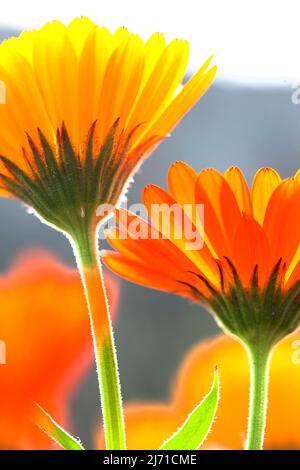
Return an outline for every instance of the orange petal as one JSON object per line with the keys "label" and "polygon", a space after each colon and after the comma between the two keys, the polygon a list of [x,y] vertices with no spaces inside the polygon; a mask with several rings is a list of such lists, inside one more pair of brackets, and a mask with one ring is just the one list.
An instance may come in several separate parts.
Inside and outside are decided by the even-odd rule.
{"label": "orange petal", "polygon": [[[120,225],[120,229],[112,229],[107,234],[107,239],[111,246],[117,250],[117,252],[105,251],[101,254],[106,265],[115,272],[128,280],[153,288],[170,292],[175,292],[180,293],[183,289],[187,291],[179,281],[191,282],[189,271],[195,271],[195,267],[190,259],[186,256],[185,252],[180,251],[170,240],[162,237],[157,230],[142,219],[122,209],[117,212],[117,219]],[[193,276],[193,283],[196,287],[199,282],[195,276]],[[140,238],[136,239],[135,228],[140,235]],[[199,290],[203,290],[203,286],[199,285]],[[187,295],[190,296],[190,290]]]}
{"label": "orange petal", "polygon": [[154,266],[153,267],[145,266],[137,262],[131,261],[115,252],[108,251],[104,251],[102,256],[105,264],[108,267],[114,272],[127,280],[135,283],[141,285],[158,290],[173,293],[179,293],[180,286],[179,286],[174,278],[162,272]]}
{"label": "orange petal", "polygon": [[290,288],[295,282],[299,281],[300,277],[300,261],[298,261],[298,262],[290,273],[286,281],[286,289]]}
{"label": "orange petal", "polygon": [[258,274],[259,284],[263,286],[268,277],[273,266],[270,266],[270,247],[266,236],[263,230],[253,217],[247,214],[243,214],[236,232],[234,244],[234,264],[238,272],[238,274],[244,286],[248,286],[256,266],[258,267]]}
{"label": "orange petal", "polygon": [[233,257],[233,244],[236,231],[241,215],[239,207],[233,192],[225,178],[217,170],[211,169],[200,171],[196,184],[195,191],[195,196],[196,204],[204,204],[204,215],[205,241],[207,239],[219,258],[227,255],[231,260]]}
{"label": "orange petal", "polygon": [[265,214],[263,226],[268,238],[271,251],[271,262],[275,265],[280,258],[288,267],[295,255],[299,245],[300,235],[300,225],[298,220],[300,207],[300,183],[296,180],[292,178],[282,182],[274,191],[269,201]]}
{"label": "orange petal", "polygon": [[197,175],[190,165],[184,162],[178,161],[170,166],[168,173],[168,186],[169,192],[174,199],[181,205],[188,204],[195,204],[195,184],[197,179]]}
{"label": "orange petal", "polygon": [[234,194],[240,209],[240,211],[248,214],[252,215],[252,205],[250,193],[249,189],[244,176],[240,169],[237,167],[231,167],[224,173],[224,177],[229,184]]}
{"label": "orange petal", "polygon": [[203,242],[202,234],[198,232],[191,220],[185,213],[175,199],[162,189],[153,185],[144,188],[143,197],[143,202],[153,225],[180,250],[194,263],[195,267],[194,271],[198,269],[203,273],[205,277],[215,285],[219,285],[219,272],[216,264],[207,246]]}
{"label": "orange petal", "polygon": [[253,180],[252,189],[252,199],[253,211],[255,219],[262,225],[264,220],[265,213],[271,196],[275,190],[281,182],[281,178],[279,174],[274,169],[270,168],[261,168],[256,174]]}
{"label": "orange petal", "polygon": [[171,195],[182,207],[197,229],[203,239],[204,239],[204,226],[199,215],[195,202],[195,186],[197,178],[197,174],[187,163],[178,161],[170,166],[168,173],[168,188]]}

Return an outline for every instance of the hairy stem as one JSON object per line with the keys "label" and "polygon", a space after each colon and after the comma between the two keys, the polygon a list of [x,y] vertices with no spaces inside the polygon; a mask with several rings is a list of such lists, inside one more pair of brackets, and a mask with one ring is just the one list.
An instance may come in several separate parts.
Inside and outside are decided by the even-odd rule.
{"label": "hairy stem", "polygon": [[88,306],[94,349],[100,391],[106,448],[108,450],[124,450],[126,446],[122,402],[117,360],[112,328],[99,254],[98,249],[97,233],[97,228],[91,229],[87,227],[72,237],[72,241],[83,285]]}
{"label": "hairy stem", "polygon": [[248,427],[246,445],[246,450],[262,450],[263,448],[266,423],[266,418],[268,395],[269,369],[270,364],[271,352],[270,348],[260,347],[258,344],[253,346],[248,347],[248,355],[250,367],[250,398],[248,422]]}

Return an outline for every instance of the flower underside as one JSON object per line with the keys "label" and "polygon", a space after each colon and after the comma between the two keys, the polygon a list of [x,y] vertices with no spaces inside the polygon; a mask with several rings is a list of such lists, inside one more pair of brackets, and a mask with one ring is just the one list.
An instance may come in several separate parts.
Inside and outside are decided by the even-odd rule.
{"label": "flower underside", "polygon": [[206,278],[200,274],[193,272],[196,277],[202,281],[209,294],[205,295],[190,283],[177,280],[182,285],[188,287],[194,299],[210,309],[214,315],[229,332],[237,336],[248,344],[254,345],[258,342],[262,341],[272,347],[285,336],[293,332],[300,325],[300,280],[297,281],[286,290],[284,286],[284,276],[287,269],[280,258],[264,286],[260,287],[258,281],[258,265],[254,268],[248,288],[243,286],[236,269],[232,262],[224,256],[232,275],[232,281],[228,283],[225,289],[224,274],[221,264],[217,263],[219,268],[221,291],[216,290]]}
{"label": "flower underside", "polygon": [[148,147],[154,142],[154,137],[133,152],[130,148],[131,139],[134,133],[135,128],[127,136],[117,133],[119,120],[117,120],[98,151],[95,150],[95,132],[96,122],[91,126],[85,147],[83,158],[73,147],[64,123],[57,131],[56,139],[57,143],[57,151],[51,146],[40,129],[38,131],[40,142],[40,149],[33,141],[31,137],[27,135],[31,151],[31,156],[23,149],[23,155],[30,171],[26,172],[10,160],[4,156],[0,156],[1,161],[5,167],[6,173],[0,173],[3,188],[35,210],[45,221],[70,234],[76,233],[83,225],[90,224],[95,220],[97,207],[102,204],[116,205],[126,184]]}

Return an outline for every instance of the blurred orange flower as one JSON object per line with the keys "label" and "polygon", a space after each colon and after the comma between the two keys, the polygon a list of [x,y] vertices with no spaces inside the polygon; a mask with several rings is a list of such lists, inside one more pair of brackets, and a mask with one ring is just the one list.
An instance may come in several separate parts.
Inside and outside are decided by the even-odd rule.
{"label": "blurred orange flower", "polygon": [[[211,382],[213,368],[217,365],[220,374],[221,394],[216,419],[202,449],[243,449],[247,426],[247,417],[249,386],[249,369],[246,353],[242,345],[229,337],[222,335],[214,339],[198,343],[187,355],[180,366],[179,370],[172,387],[171,399],[168,404],[158,403],[130,403],[125,408],[125,416],[127,440],[129,449],[157,449],[175,430],[205,395]],[[298,404],[300,392],[300,332],[296,332],[281,342],[275,350],[271,365],[270,378],[270,396],[268,406],[268,415],[265,442],[265,449],[300,449],[299,427],[300,411]]]}
{"label": "blurred orange flower", "polygon": [[[29,252],[18,258],[8,272],[0,277],[0,303],[1,307],[0,326],[0,339],[6,350],[6,364],[0,364],[0,449],[40,449],[52,447],[52,442],[34,423],[33,401],[37,402],[53,415],[62,425],[69,425],[68,400],[75,390],[92,360],[93,350],[85,301],[80,279],[76,270],[67,267],[48,253],[43,251]],[[117,286],[108,278],[108,292],[113,313],[115,311],[118,294]]]}
{"label": "blurred orange flower", "polygon": [[[210,383],[211,379],[209,372],[212,365],[217,365],[220,373],[221,395],[216,421],[206,442],[206,446],[215,446],[226,447],[234,449],[242,449],[246,437],[249,385],[249,368],[246,353],[243,346],[238,342],[223,335],[215,339],[203,342],[198,345],[186,356],[174,385],[174,406],[183,413],[199,401],[199,394],[205,393],[205,387]],[[298,331],[285,339],[275,348],[270,370],[270,386],[267,414],[267,423],[265,441],[265,449],[300,449],[299,427],[300,411],[298,404],[300,391],[300,332]]]}

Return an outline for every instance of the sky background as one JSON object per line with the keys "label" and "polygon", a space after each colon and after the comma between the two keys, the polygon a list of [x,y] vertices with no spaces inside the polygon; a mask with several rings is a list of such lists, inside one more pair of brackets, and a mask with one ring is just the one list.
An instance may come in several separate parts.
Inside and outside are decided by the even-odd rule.
{"label": "sky background", "polygon": [[12,0],[5,2],[1,2],[0,21],[4,26],[13,25],[23,28],[39,27],[49,20],[57,19],[68,23],[76,16],[89,16],[99,23],[113,29],[123,25],[146,38],[157,30],[166,33],[168,38],[178,37],[188,39],[191,44],[191,67],[195,68],[207,57],[214,54],[219,67],[219,76],[223,76],[246,80],[250,78],[262,81],[300,80],[300,73],[298,65],[300,34],[299,22],[300,4],[299,0],[186,0],[182,1],[176,0],[75,0],[70,1],[53,0],[46,2],[35,0]]}

